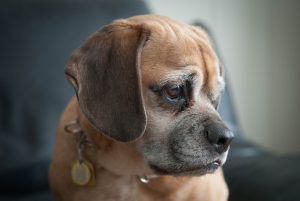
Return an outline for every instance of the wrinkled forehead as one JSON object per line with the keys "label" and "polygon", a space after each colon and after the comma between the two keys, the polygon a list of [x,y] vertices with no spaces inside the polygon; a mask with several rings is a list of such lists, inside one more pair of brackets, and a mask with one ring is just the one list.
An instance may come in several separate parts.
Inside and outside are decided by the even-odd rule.
{"label": "wrinkled forehead", "polygon": [[141,70],[144,84],[152,84],[158,80],[172,79],[183,74],[195,74],[212,90],[215,88],[220,88],[222,84],[220,78],[219,62],[205,33],[201,30],[191,26],[184,24],[160,21],[153,21],[147,24],[148,28],[151,30],[149,38],[142,52],[141,63]]}
{"label": "wrinkled forehead", "polygon": [[143,62],[148,63],[152,62],[152,65],[158,66],[163,65],[169,68],[176,68],[184,66],[191,64],[200,64],[202,60],[201,57],[201,53],[198,44],[191,38],[186,35],[180,31],[181,32],[176,32],[167,26],[165,29],[161,31],[155,30],[151,33],[142,53]]}

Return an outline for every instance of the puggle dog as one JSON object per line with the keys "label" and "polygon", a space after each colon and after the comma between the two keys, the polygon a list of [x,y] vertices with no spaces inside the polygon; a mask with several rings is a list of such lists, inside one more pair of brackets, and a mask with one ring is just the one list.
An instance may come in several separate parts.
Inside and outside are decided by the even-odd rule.
{"label": "puggle dog", "polygon": [[201,28],[188,25],[163,16],[145,15],[117,20],[97,31],[73,53],[65,69],[66,77],[74,88],[77,96],[72,99],[62,115],[59,125],[53,158],[49,174],[51,187],[57,201],[215,201],[225,201],[228,197],[228,191],[221,168],[225,161],[233,134],[223,122],[217,111],[220,95],[224,87],[223,71],[208,36]]}

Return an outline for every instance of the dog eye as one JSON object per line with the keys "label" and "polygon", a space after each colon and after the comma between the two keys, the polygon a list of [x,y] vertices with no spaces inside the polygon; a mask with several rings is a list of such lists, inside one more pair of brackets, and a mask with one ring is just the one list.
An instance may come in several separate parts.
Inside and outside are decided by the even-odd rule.
{"label": "dog eye", "polygon": [[168,86],[163,89],[165,90],[163,90],[166,97],[171,100],[178,100],[184,98],[184,90],[183,86]]}
{"label": "dog eye", "polygon": [[185,83],[179,84],[181,85],[169,83],[161,87],[157,85],[154,85],[150,86],[151,91],[152,91],[157,94],[160,99],[163,102],[160,102],[162,107],[166,106],[176,110],[177,111],[183,111],[187,106],[188,108],[189,94],[190,90],[189,89],[189,84]]}

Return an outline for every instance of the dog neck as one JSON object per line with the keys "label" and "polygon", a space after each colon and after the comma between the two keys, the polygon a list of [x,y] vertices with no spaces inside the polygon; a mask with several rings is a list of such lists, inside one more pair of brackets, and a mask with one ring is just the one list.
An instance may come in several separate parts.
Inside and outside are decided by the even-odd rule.
{"label": "dog neck", "polygon": [[[81,164],[83,161],[87,161],[92,167],[93,165],[84,157],[84,151],[87,147],[88,148],[94,149],[95,147],[94,143],[92,141],[88,136],[87,133],[81,124],[80,118],[78,117],[73,120],[67,123],[64,128],[67,133],[69,133],[73,134],[76,139],[76,146],[78,158],[78,160]],[[144,175],[146,174],[140,175],[141,174],[137,175],[136,176],[136,177],[140,182],[144,184],[148,184],[151,180],[159,177],[159,176],[154,174]],[[94,169],[93,167],[91,168]]]}
{"label": "dog neck", "polygon": [[[92,169],[96,171],[93,175],[101,175],[102,179],[94,179],[96,182],[93,184],[101,186],[107,186],[102,183],[97,184],[97,180],[109,182],[124,183],[120,186],[129,187],[130,185],[130,192],[135,192],[134,195],[138,197],[148,196],[151,197],[158,194],[160,195],[169,196],[173,194],[174,190],[177,191],[178,187],[177,186],[174,178],[170,177],[153,175],[154,174],[144,175],[117,175],[104,167],[97,164],[89,152],[94,152],[97,148],[97,144],[100,145],[98,140],[96,145],[94,142],[95,139],[90,138],[94,135],[89,135],[93,128],[91,128],[84,123],[80,118],[76,118],[65,125],[65,131],[70,134],[74,136],[76,143],[76,150],[78,157],[78,161],[84,161],[92,166]],[[110,145],[102,139],[101,143],[102,149]],[[89,182],[83,185],[80,185],[82,188],[90,186],[91,182]],[[77,182],[73,180],[73,184],[77,185]],[[106,189],[105,192],[109,192]],[[115,184],[117,186],[121,185]]]}

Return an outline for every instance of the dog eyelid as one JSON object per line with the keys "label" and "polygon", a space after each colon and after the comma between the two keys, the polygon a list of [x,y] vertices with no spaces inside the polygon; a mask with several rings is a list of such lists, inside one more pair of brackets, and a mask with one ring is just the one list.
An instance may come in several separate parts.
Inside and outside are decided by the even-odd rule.
{"label": "dog eyelid", "polygon": [[191,100],[192,90],[192,80],[190,76],[187,77],[185,77],[186,79],[174,82],[175,81],[166,83],[162,86],[156,85],[152,85],[149,87],[151,91],[158,95],[158,96],[164,105],[165,104],[170,107],[171,107],[173,111],[175,108],[177,112],[181,112],[182,111],[189,106],[190,100]]}
{"label": "dog eyelid", "polygon": [[189,74],[179,75],[181,76],[176,76],[176,78],[173,77],[173,79],[166,79],[159,83],[157,83],[150,85],[149,89],[154,92],[158,92],[164,88],[164,87],[168,85],[170,86],[174,86],[179,85],[177,86],[184,85],[188,82],[190,86],[193,86],[194,81],[195,82],[197,75],[197,73],[193,72]]}
{"label": "dog eyelid", "polygon": [[182,85],[177,85],[173,86],[167,86],[164,90],[165,93],[169,98],[174,99],[181,97],[184,97],[186,93],[185,92],[184,86]]}

